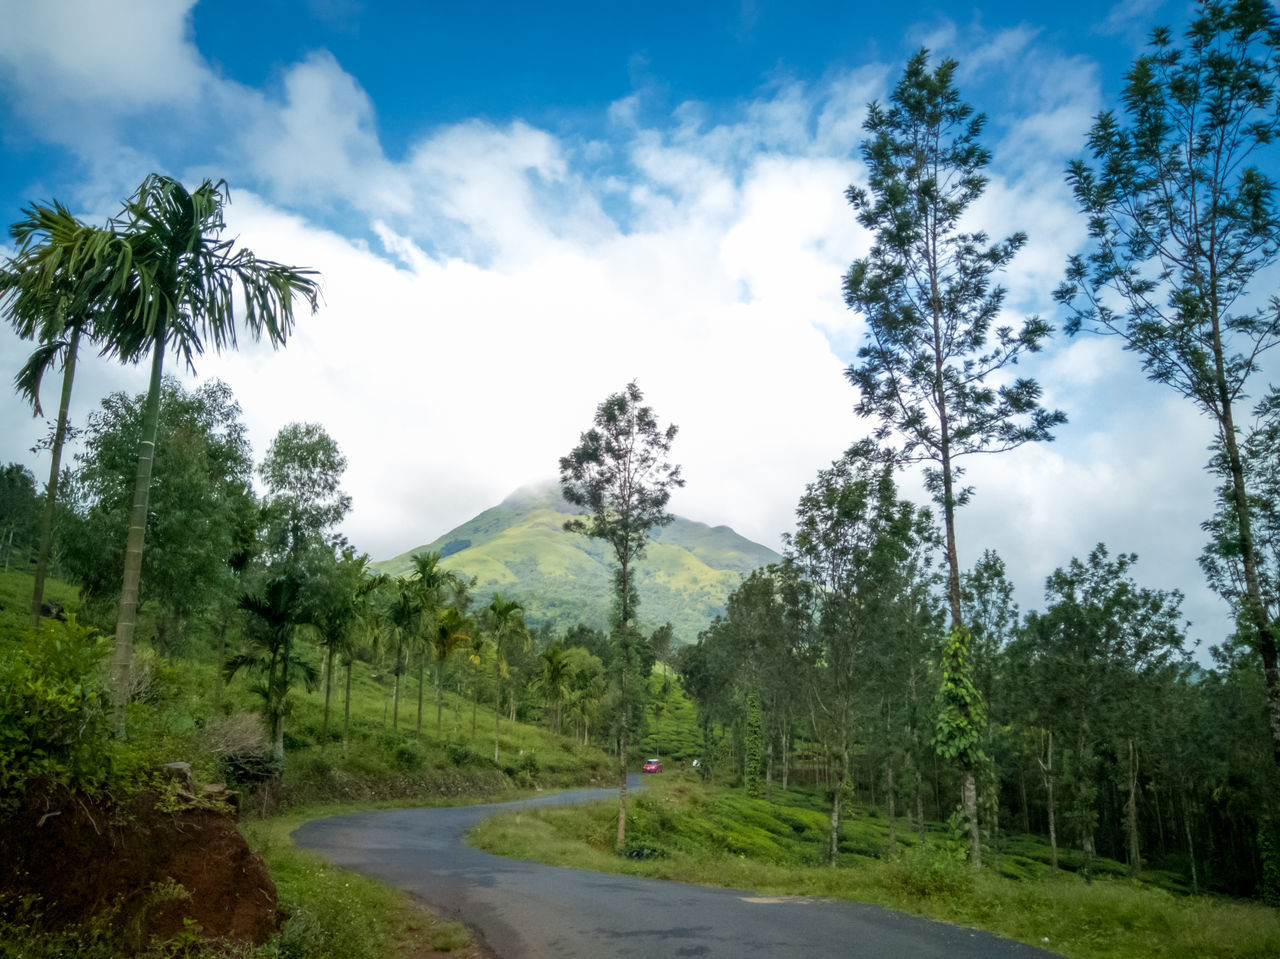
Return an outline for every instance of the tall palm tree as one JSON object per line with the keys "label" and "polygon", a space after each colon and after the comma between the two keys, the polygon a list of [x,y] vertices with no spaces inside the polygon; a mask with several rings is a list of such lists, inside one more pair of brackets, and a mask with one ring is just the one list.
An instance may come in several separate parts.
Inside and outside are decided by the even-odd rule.
{"label": "tall palm tree", "polygon": [[51,464],[42,519],[31,610],[31,625],[38,625],[43,603],[43,592],[49,561],[63,447],[67,432],[67,417],[81,335],[87,332],[92,338],[92,284],[77,281],[86,272],[86,264],[98,247],[93,243],[94,232],[55,201],[52,207],[35,204],[23,211],[26,216],[9,227],[10,236],[18,243],[18,251],[0,270],[0,312],[6,313],[18,336],[38,344],[15,377],[15,390],[31,404],[35,415],[41,416],[40,390],[44,374],[60,364],[63,372],[61,397],[51,450]]}
{"label": "tall palm tree", "polygon": [[553,734],[560,734],[563,705],[572,695],[572,663],[563,646],[557,643],[550,646],[542,652],[539,658],[541,668],[532,684],[534,691],[540,693],[545,703],[550,709],[550,724]]}
{"label": "tall palm tree", "polygon": [[494,594],[487,609],[491,633],[495,649],[494,680],[494,714],[495,740],[494,761],[499,762],[499,732],[501,697],[501,677],[506,668],[503,650],[509,642],[528,642],[528,633],[524,618],[524,607],[517,601],[504,599],[500,594]]}
{"label": "tall palm tree", "polygon": [[106,335],[101,340],[103,353],[133,363],[150,356],[151,372],[126,549],[113,667],[118,733],[124,734],[124,701],[129,684],[151,471],[155,449],[164,354],[170,348],[191,369],[208,344],[217,352],[236,346],[237,290],[245,325],[256,339],[265,334],[274,347],[283,345],[293,325],[294,297],[305,299],[315,312],[319,295],[315,272],[257,258],[221,235],[225,227],[223,208],[230,198],[225,181],[204,181],[192,192],[173,178],[154,173],[146,178],[106,227],[85,238],[85,246],[96,250],[85,266],[87,282],[94,290],[90,306]]}
{"label": "tall palm tree", "polygon": [[395,638],[393,650],[393,667],[394,685],[392,727],[398,730],[398,712],[401,680],[406,664],[406,652],[419,634],[422,615],[417,596],[409,583],[400,580],[386,609],[386,619]]}
{"label": "tall palm tree", "polygon": [[436,739],[441,739],[442,703],[442,680],[444,667],[449,657],[471,639],[463,631],[470,629],[465,613],[457,605],[449,605],[438,613],[434,626],[428,635],[429,644],[435,663],[437,703]]}
{"label": "tall palm tree", "polygon": [[455,572],[445,570],[439,566],[442,556],[437,552],[425,552],[411,556],[412,570],[409,576],[409,582],[420,613],[420,632],[415,638],[419,647],[417,731],[417,737],[421,737],[424,686],[423,673],[427,652],[435,647],[435,631],[438,624],[438,615],[445,602],[446,595],[452,593],[461,598],[460,591],[465,589],[465,585]]}

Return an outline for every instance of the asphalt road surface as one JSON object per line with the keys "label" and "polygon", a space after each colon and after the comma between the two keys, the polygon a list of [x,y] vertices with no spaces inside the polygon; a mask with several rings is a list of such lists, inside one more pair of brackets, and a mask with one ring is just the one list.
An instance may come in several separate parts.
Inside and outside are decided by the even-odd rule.
{"label": "asphalt road surface", "polygon": [[293,833],[296,843],[336,863],[412,892],[433,907],[473,927],[499,959],[608,959],[612,957],[800,957],[806,959],[921,957],[1044,957],[1050,954],[998,937],[849,902],[788,897],[764,897],[747,892],[576,870],[502,858],[464,845],[463,835],[481,819],[522,807],[575,803],[616,796],[616,789],[593,789],[564,792],[519,802],[449,808],[386,810],[351,814],[308,822]]}

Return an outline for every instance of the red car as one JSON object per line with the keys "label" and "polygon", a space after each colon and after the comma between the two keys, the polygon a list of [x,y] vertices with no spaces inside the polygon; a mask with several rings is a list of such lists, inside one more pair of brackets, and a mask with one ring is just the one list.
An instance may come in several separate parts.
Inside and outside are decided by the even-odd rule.
{"label": "red car", "polygon": [[661,760],[654,758],[656,759],[650,759],[645,762],[642,768],[642,773],[661,773],[663,769]]}

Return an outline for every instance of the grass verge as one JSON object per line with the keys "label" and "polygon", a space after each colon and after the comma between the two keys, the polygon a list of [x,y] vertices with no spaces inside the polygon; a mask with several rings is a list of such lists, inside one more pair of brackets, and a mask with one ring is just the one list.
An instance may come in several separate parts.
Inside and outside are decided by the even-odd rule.
{"label": "grass verge", "polygon": [[686,777],[653,777],[649,790],[630,799],[626,856],[613,852],[617,804],[610,802],[519,811],[496,817],[476,826],[467,841],[490,852],[557,865],[749,890],[768,895],[797,895],[849,899],[987,931],[1080,959],[1120,959],[1124,957],[1266,959],[1280,955],[1280,914],[1253,903],[1180,895],[1164,889],[1108,877],[1089,883],[1069,874],[1052,877],[1026,856],[1018,867],[1025,878],[1010,878],[987,868],[975,877],[957,848],[935,835],[920,843],[899,833],[899,847],[887,858],[885,822],[856,813],[841,831],[839,868],[822,865],[826,830],[810,796],[787,794],[775,802],[745,799],[740,792],[708,790]]}
{"label": "grass verge", "polygon": [[295,846],[290,835],[302,822],[328,814],[353,811],[350,806],[307,809],[276,818],[242,823],[242,830],[254,851],[263,858],[277,887],[281,908],[290,915],[270,955],[305,957],[309,959],[423,959],[445,955],[468,957],[478,955],[465,926],[433,916],[408,894],[332,864]]}

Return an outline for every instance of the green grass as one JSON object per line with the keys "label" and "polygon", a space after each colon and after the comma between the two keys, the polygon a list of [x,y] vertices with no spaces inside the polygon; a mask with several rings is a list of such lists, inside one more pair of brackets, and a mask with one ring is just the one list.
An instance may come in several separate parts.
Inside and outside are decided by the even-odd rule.
{"label": "green grass", "polygon": [[559,865],[749,890],[764,895],[794,895],[839,898],[879,905],[942,921],[985,930],[1072,957],[1222,957],[1258,959],[1280,955],[1280,918],[1275,911],[1250,903],[1186,895],[1105,875],[1091,884],[1064,872],[1054,879],[1032,849],[1034,837],[1018,837],[1017,871],[1027,878],[1013,879],[987,868],[974,877],[957,848],[940,838],[936,826],[924,844],[898,826],[899,848],[889,857],[886,820],[858,810],[841,827],[839,868],[825,865],[829,832],[826,810],[812,792],[775,793],[776,802],[746,799],[739,791],[707,790],[689,774],[651,777],[649,791],[632,796],[628,812],[628,850],[639,859],[614,854],[616,803],[519,811],[486,821],[473,830],[467,841],[490,852]]}

